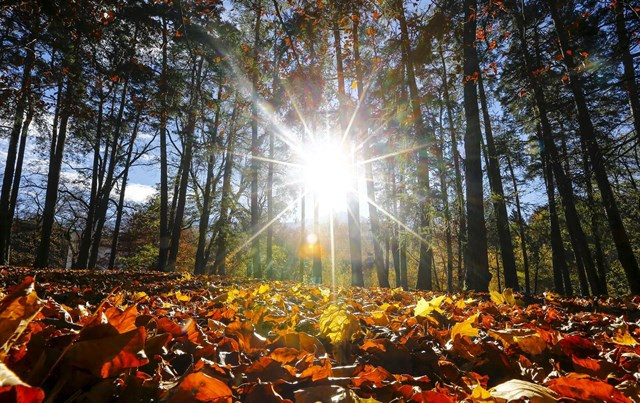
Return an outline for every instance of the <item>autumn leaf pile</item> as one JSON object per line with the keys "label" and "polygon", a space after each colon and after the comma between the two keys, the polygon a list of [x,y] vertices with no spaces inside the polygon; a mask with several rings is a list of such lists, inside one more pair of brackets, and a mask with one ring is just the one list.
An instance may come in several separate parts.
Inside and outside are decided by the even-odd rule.
{"label": "autumn leaf pile", "polygon": [[357,288],[333,290],[320,286],[276,281],[264,282],[184,275],[134,272],[38,271],[6,267],[0,269],[0,401],[67,401],[82,402],[191,401],[304,402],[325,401],[370,402],[537,401],[640,401],[640,298],[564,299],[551,294],[525,300],[507,291],[503,293],[454,295]]}

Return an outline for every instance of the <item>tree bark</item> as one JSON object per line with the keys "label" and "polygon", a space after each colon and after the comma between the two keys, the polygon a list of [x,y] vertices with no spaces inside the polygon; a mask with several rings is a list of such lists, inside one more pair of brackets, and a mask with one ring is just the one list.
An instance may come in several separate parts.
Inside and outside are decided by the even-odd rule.
{"label": "tree bark", "polygon": [[45,202],[42,215],[42,227],[39,244],[36,257],[34,263],[34,267],[39,268],[43,268],[48,266],[51,237],[55,220],[55,215],[62,162],[68,127],[68,123],[71,113],[71,105],[73,94],[73,79],[67,76],[64,100],[62,102],[57,131],[52,137],[52,147],[47,178],[47,184],[45,196]]}
{"label": "tree bark", "polygon": [[[388,273],[385,267],[381,241],[382,234],[380,227],[380,220],[378,210],[376,206],[375,185],[373,177],[373,162],[365,163],[365,176],[367,197],[370,201],[368,207],[374,252],[374,262],[379,286],[387,288],[390,287],[388,277]],[[359,21],[358,16],[354,16],[353,21],[353,47],[356,76],[357,92],[358,98],[362,104],[359,109],[360,123],[364,128],[368,128],[369,117],[368,110],[364,97],[365,93],[363,82],[363,77],[359,46],[359,32],[358,34]],[[365,146],[364,153],[364,159],[370,158],[369,147]],[[363,129],[359,126],[359,130],[365,131],[368,129]],[[360,135],[363,139],[366,136]]]}
{"label": "tree bark", "polygon": [[206,262],[205,249],[207,242],[207,230],[209,226],[209,220],[211,212],[211,203],[213,196],[211,189],[214,175],[214,164],[215,160],[213,147],[217,141],[222,98],[221,99],[222,89],[222,79],[221,79],[218,90],[216,105],[217,105],[214,119],[213,128],[210,138],[210,147],[208,151],[207,166],[207,171],[204,190],[202,208],[198,226],[199,234],[194,269],[194,274],[205,274],[206,268]]}
{"label": "tree bark", "polygon": [[251,130],[251,153],[252,157],[250,174],[251,186],[250,202],[251,220],[251,231],[253,238],[251,243],[252,259],[251,273],[247,274],[257,278],[262,278],[262,273],[259,238],[258,236],[259,226],[258,185],[258,176],[259,162],[257,158],[259,153],[258,136],[258,66],[259,60],[260,30],[262,10],[260,0],[257,1],[256,8],[254,39],[253,62],[251,77],[252,85],[252,107]]}
{"label": "tree bark", "polygon": [[508,154],[506,157],[507,161],[507,165],[510,173],[514,190],[516,208],[522,255],[523,257],[523,262],[525,278],[525,292],[528,296],[531,292],[530,283],[530,275],[529,262],[527,250],[527,241],[526,226],[522,212],[517,182],[511,159]]}
{"label": "tree bark", "polygon": [[414,68],[413,58],[405,15],[403,0],[398,0],[398,19],[400,27],[403,57],[407,75],[407,82],[409,89],[412,117],[416,139],[423,147],[419,149],[417,162],[418,180],[418,196],[420,208],[419,214],[420,220],[420,228],[419,233],[424,235],[424,239],[420,240],[420,251],[418,271],[417,288],[423,290],[429,290],[433,289],[432,271],[433,251],[431,245],[431,197],[429,171],[429,147],[432,143],[432,134],[426,128],[422,117],[420,97],[417,86]]}
{"label": "tree bark", "polygon": [[459,219],[458,236],[458,255],[457,270],[458,282],[457,286],[460,291],[464,286],[464,262],[467,230],[466,226],[465,205],[464,192],[462,184],[462,178],[460,164],[461,157],[458,148],[457,134],[455,129],[453,115],[453,110],[449,93],[449,87],[447,70],[442,43],[439,48],[443,72],[442,70],[444,97],[451,142],[452,156],[454,163],[456,198]]}
{"label": "tree bark", "polygon": [[159,245],[157,271],[165,271],[169,248],[170,239],[168,222],[169,216],[168,201],[169,197],[168,188],[168,167],[167,144],[167,117],[168,111],[167,100],[169,88],[168,87],[168,74],[167,51],[168,42],[167,33],[167,21],[164,15],[162,17],[162,69],[159,82],[160,98],[160,204],[159,235]]}
{"label": "tree bark", "polygon": [[[519,287],[515,258],[509,224],[509,219],[505,199],[501,173],[499,159],[494,140],[486,96],[484,89],[484,84],[481,72],[478,76],[478,86],[480,102],[483,116],[487,149],[487,171],[492,193],[491,197],[496,215],[497,229],[503,266],[505,287],[518,291]],[[480,71],[479,64],[476,71]]]}
{"label": "tree bark", "polygon": [[477,50],[475,46],[476,32],[477,2],[473,0],[464,0],[464,24],[463,43],[464,61],[463,65],[464,77],[464,105],[466,121],[465,144],[465,177],[466,187],[468,232],[466,254],[466,281],[468,289],[483,292],[487,292],[491,277],[488,266],[487,237],[484,216],[481,152],[481,134],[476,81],[479,76]]}
{"label": "tree bark", "polygon": [[216,254],[213,267],[214,274],[222,275],[226,275],[227,237],[229,230],[229,224],[228,219],[232,201],[231,176],[232,176],[234,159],[234,144],[236,129],[236,118],[238,111],[238,101],[236,96],[236,98],[231,116],[231,127],[227,141],[225,156],[226,154],[223,175],[223,182],[221,191],[220,214],[218,222],[219,230],[216,242]]}
{"label": "tree bark", "polygon": [[183,137],[183,153],[180,182],[175,213],[171,230],[171,240],[166,270],[170,272],[175,271],[182,229],[187,196],[187,191],[189,179],[189,172],[191,168],[195,126],[196,124],[196,113],[198,101],[198,94],[200,90],[202,68],[205,60],[201,58],[193,72],[190,95],[189,111]]}
{"label": "tree bark", "polygon": [[13,183],[20,138],[25,119],[25,109],[27,108],[31,94],[31,73],[35,60],[34,45],[37,35],[35,28],[29,36],[26,51],[26,56],[24,61],[24,65],[13,122],[9,137],[9,144],[7,150],[7,155],[0,198],[0,222],[3,226],[0,230],[0,264],[6,264],[6,259],[7,241],[10,235],[11,228],[10,211],[11,208],[10,203]]}
{"label": "tree bark", "polygon": [[125,195],[129,171],[131,164],[136,137],[137,137],[139,121],[142,113],[138,112],[131,136],[126,159],[122,175],[122,183],[120,189],[119,199],[117,208],[116,217],[112,239],[109,259],[108,270],[113,270],[115,266],[115,261],[117,252],[120,228],[121,224],[125,200]]}

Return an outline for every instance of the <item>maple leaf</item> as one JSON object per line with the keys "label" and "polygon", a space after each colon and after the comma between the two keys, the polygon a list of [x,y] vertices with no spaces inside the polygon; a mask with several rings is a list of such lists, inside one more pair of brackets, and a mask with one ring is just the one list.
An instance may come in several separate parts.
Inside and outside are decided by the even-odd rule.
{"label": "maple leaf", "polygon": [[447,295],[443,295],[438,297],[435,297],[429,301],[427,301],[423,298],[420,299],[414,309],[414,316],[418,316],[425,317],[432,312],[435,311],[442,313],[444,311],[439,307],[445,299]]}
{"label": "maple leaf", "polygon": [[355,335],[360,332],[360,325],[358,319],[344,308],[338,305],[332,304],[326,309],[325,309],[318,322],[320,330],[320,336],[329,339],[334,344],[342,343],[349,340]]}
{"label": "maple leaf", "polygon": [[477,319],[480,313],[475,313],[477,314],[472,315],[468,318],[462,322],[456,323],[451,330],[451,339],[455,340],[456,336],[461,337],[466,336],[473,337],[477,337],[479,333],[477,328],[473,327],[473,325]]}

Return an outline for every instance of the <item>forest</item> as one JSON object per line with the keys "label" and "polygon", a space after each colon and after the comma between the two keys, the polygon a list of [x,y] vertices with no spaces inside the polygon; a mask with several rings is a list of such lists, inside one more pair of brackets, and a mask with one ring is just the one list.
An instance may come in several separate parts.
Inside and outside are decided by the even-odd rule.
{"label": "forest", "polygon": [[640,401],[640,188],[640,3],[628,0],[12,0],[0,6],[0,401],[334,401],[357,402],[396,401]]}
{"label": "forest", "polygon": [[0,203],[0,262],[19,266],[174,271],[303,281],[336,285],[359,285],[453,291],[509,288],[525,292],[591,295],[640,293],[638,261],[640,103],[637,82],[639,10],[630,3],[587,1],[542,2],[370,1],[180,1],[173,2],[113,1],[14,2],[2,7],[1,57],[3,182]]}

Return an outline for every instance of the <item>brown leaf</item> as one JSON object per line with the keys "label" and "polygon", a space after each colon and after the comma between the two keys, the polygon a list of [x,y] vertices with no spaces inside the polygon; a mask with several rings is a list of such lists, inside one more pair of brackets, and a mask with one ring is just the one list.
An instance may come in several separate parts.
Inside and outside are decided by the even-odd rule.
{"label": "brown leaf", "polygon": [[227,384],[215,378],[211,377],[200,371],[200,372],[191,373],[184,377],[169,400],[169,402],[181,403],[186,402],[231,402],[233,395],[232,391]]}
{"label": "brown leaf", "polygon": [[595,401],[597,400],[616,403],[631,403],[631,400],[625,396],[619,391],[607,383],[598,380],[592,379],[586,375],[574,373],[568,375],[563,377],[553,379],[547,382],[546,386],[558,393],[563,397],[576,399],[584,401]]}

